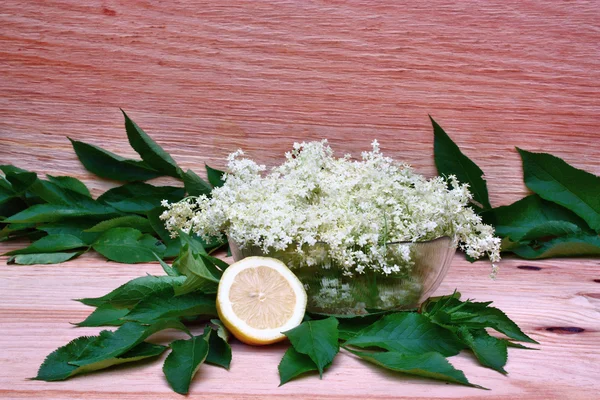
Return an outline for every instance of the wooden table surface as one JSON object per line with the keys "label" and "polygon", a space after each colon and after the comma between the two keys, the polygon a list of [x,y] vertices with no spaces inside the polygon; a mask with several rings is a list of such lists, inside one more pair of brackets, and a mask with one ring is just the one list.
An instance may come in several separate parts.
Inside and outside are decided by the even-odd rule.
{"label": "wooden table surface", "polygon": [[[433,176],[432,135],[427,114],[431,114],[485,172],[493,206],[508,204],[525,196],[520,161],[514,147],[553,153],[575,166],[600,176],[600,13],[597,1],[550,2],[509,0],[480,2],[324,1],[219,2],[65,1],[24,2],[5,0],[0,3],[0,162],[52,175],[71,174],[85,181],[96,195],[117,183],[97,179],[80,166],[65,136],[101,145],[124,156],[134,156],[125,139],[120,106],[183,166],[200,170],[205,162],[223,168],[225,155],[241,147],[258,160],[273,166],[294,141],[328,138],[339,154],[364,151],[377,138],[387,154],[410,163],[421,173]],[[286,346],[252,348],[236,343],[231,371],[203,367],[191,386],[191,398],[411,398],[600,399],[600,259],[579,259],[535,261],[505,259],[497,282],[489,280],[487,263],[468,264],[458,255],[438,294],[458,289],[467,297],[493,301],[540,343],[538,351],[509,349],[508,377],[479,366],[467,353],[450,359],[474,382],[491,389],[487,391],[387,374],[346,354],[340,355],[321,381],[311,375],[278,388],[277,364]],[[77,336],[96,333],[98,329],[74,328],[67,323],[83,319],[91,309],[69,299],[100,295],[133,277],[160,272],[156,264],[125,265],[106,262],[96,255],[86,255],[74,261],[56,266],[7,266],[0,256],[0,398],[53,398],[128,399],[175,398],[162,375],[161,362],[119,368],[57,383],[29,381],[47,353]],[[16,243],[1,243],[1,253],[17,247]],[[180,334],[167,332],[156,336],[158,341]]]}

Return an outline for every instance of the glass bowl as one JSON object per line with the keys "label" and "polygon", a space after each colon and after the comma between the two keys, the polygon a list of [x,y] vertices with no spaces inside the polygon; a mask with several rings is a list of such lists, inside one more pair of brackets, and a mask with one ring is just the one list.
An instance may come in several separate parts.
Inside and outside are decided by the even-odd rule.
{"label": "glass bowl", "polygon": [[[372,312],[394,310],[406,310],[416,308],[437,289],[446,275],[456,250],[457,241],[449,237],[441,237],[434,240],[419,242],[399,242],[386,244],[387,253],[386,258],[388,265],[399,265],[401,270],[386,275],[378,271],[366,270],[362,274],[355,273],[350,277],[343,274],[344,270],[329,257],[326,243],[317,243],[313,246],[302,248],[313,260],[314,264],[310,266],[306,264],[306,258],[298,254],[294,246],[282,251],[274,251],[266,254],[258,247],[248,247],[240,248],[234,241],[229,240],[232,256],[237,261],[249,256],[264,256],[276,258],[284,262],[296,275],[304,285],[308,297],[307,312],[338,315],[363,315]],[[399,255],[410,253],[409,261]]]}

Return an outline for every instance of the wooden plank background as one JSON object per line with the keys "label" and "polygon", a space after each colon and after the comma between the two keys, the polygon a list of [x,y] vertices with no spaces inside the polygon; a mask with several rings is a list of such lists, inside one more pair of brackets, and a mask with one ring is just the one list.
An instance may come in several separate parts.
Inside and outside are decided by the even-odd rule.
{"label": "wooden plank background", "polygon": [[[338,154],[362,152],[377,138],[387,154],[412,164],[421,174],[434,175],[430,113],[486,173],[493,206],[509,204],[526,194],[516,147],[555,154],[578,167],[600,176],[600,13],[597,1],[550,2],[509,0],[480,2],[326,1],[217,2],[83,1],[52,0],[23,2],[5,0],[0,3],[0,161],[45,174],[72,174],[88,183],[96,195],[117,183],[96,179],[79,165],[66,137],[98,144],[126,156],[135,156],[126,141],[120,106],[183,166],[200,170],[205,162],[223,168],[225,155],[239,148],[268,165],[276,164],[294,141],[328,138]],[[193,397],[230,398],[346,398],[393,397],[594,398],[600,389],[599,260],[553,260],[530,263],[505,260],[498,282],[488,280],[486,263],[471,265],[458,256],[439,294],[458,288],[468,296],[494,301],[542,344],[540,351],[510,350],[508,377],[478,367],[467,354],[452,359],[475,382],[493,389],[488,392],[385,374],[347,355],[340,356],[322,382],[311,376],[278,388],[276,366],[285,346],[256,349],[235,344],[233,370],[203,369],[192,388]],[[159,271],[153,263],[131,266],[103,262],[100,257],[89,255],[64,265],[23,267],[0,265],[0,398],[173,398],[161,374],[160,363],[149,363],[140,368],[123,367],[61,383],[27,382],[47,353],[72,338],[97,331],[71,328],[67,323],[83,319],[90,310],[68,299],[101,294],[133,277]],[[17,245],[0,244],[2,253]]]}

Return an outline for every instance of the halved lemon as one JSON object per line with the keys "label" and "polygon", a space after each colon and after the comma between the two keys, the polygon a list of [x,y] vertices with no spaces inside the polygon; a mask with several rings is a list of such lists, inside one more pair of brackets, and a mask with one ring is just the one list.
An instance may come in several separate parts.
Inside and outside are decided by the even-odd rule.
{"label": "halved lemon", "polygon": [[307,295],[301,282],[283,262],[273,258],[252,256],[245,258],[229,266],[224,272],[219,282],[216,305],[220,319],[236,338],[245,343],[253,345],[263,345],[281,341],[286,337],[281,333],[291,329],[301,324],[305,312],[307,301]]}

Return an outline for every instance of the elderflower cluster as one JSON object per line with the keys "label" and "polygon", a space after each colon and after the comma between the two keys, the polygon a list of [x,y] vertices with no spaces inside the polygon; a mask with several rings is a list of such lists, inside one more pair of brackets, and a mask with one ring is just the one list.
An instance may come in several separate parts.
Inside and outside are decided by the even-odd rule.
{"label": "elderflower cluster", "polygon": [[[449,177],[450,189],[445,179],[438,177],[427,179],[416,173],[407,165],[400,165],[381,153],[377,141],[372,142],[372,151],[362,153],[362,160],[352,160],[349,154],[337,159],[325,140],[320,142],[296,143],[283,164],[268,171],[265,166],[243,157],[244,153],[240,149],[228,157],[229,172],[224,176],[225,184],[213,190],[211,196],[189,198],[177,203],[163,203],[168,208],[161,217],[169,231],[176,237],[177,230],[192,231],[206,238],[225,234],[242,248],[249,246],[261,248],[265,253],[293,249],[300,255],[305,255],[307,264],[314,264],[307,249],[318,243],[326,243],[329,257],[344,269],[346,275],[360,274],[368,269],[387,274],[399,272],[404,266],[386,264],[386,244],[394,242],[418,242],[448,236],[456,240],[469,256],[476,259],[487,254],[492,262],[499,261],[500,239],[496,238],[492,227],[484,224],[479,216],[467,205],[471,197],[467,185],[458,183],[454,176]],[[408,260],[410,256],[407,245],[404,257]]]}

